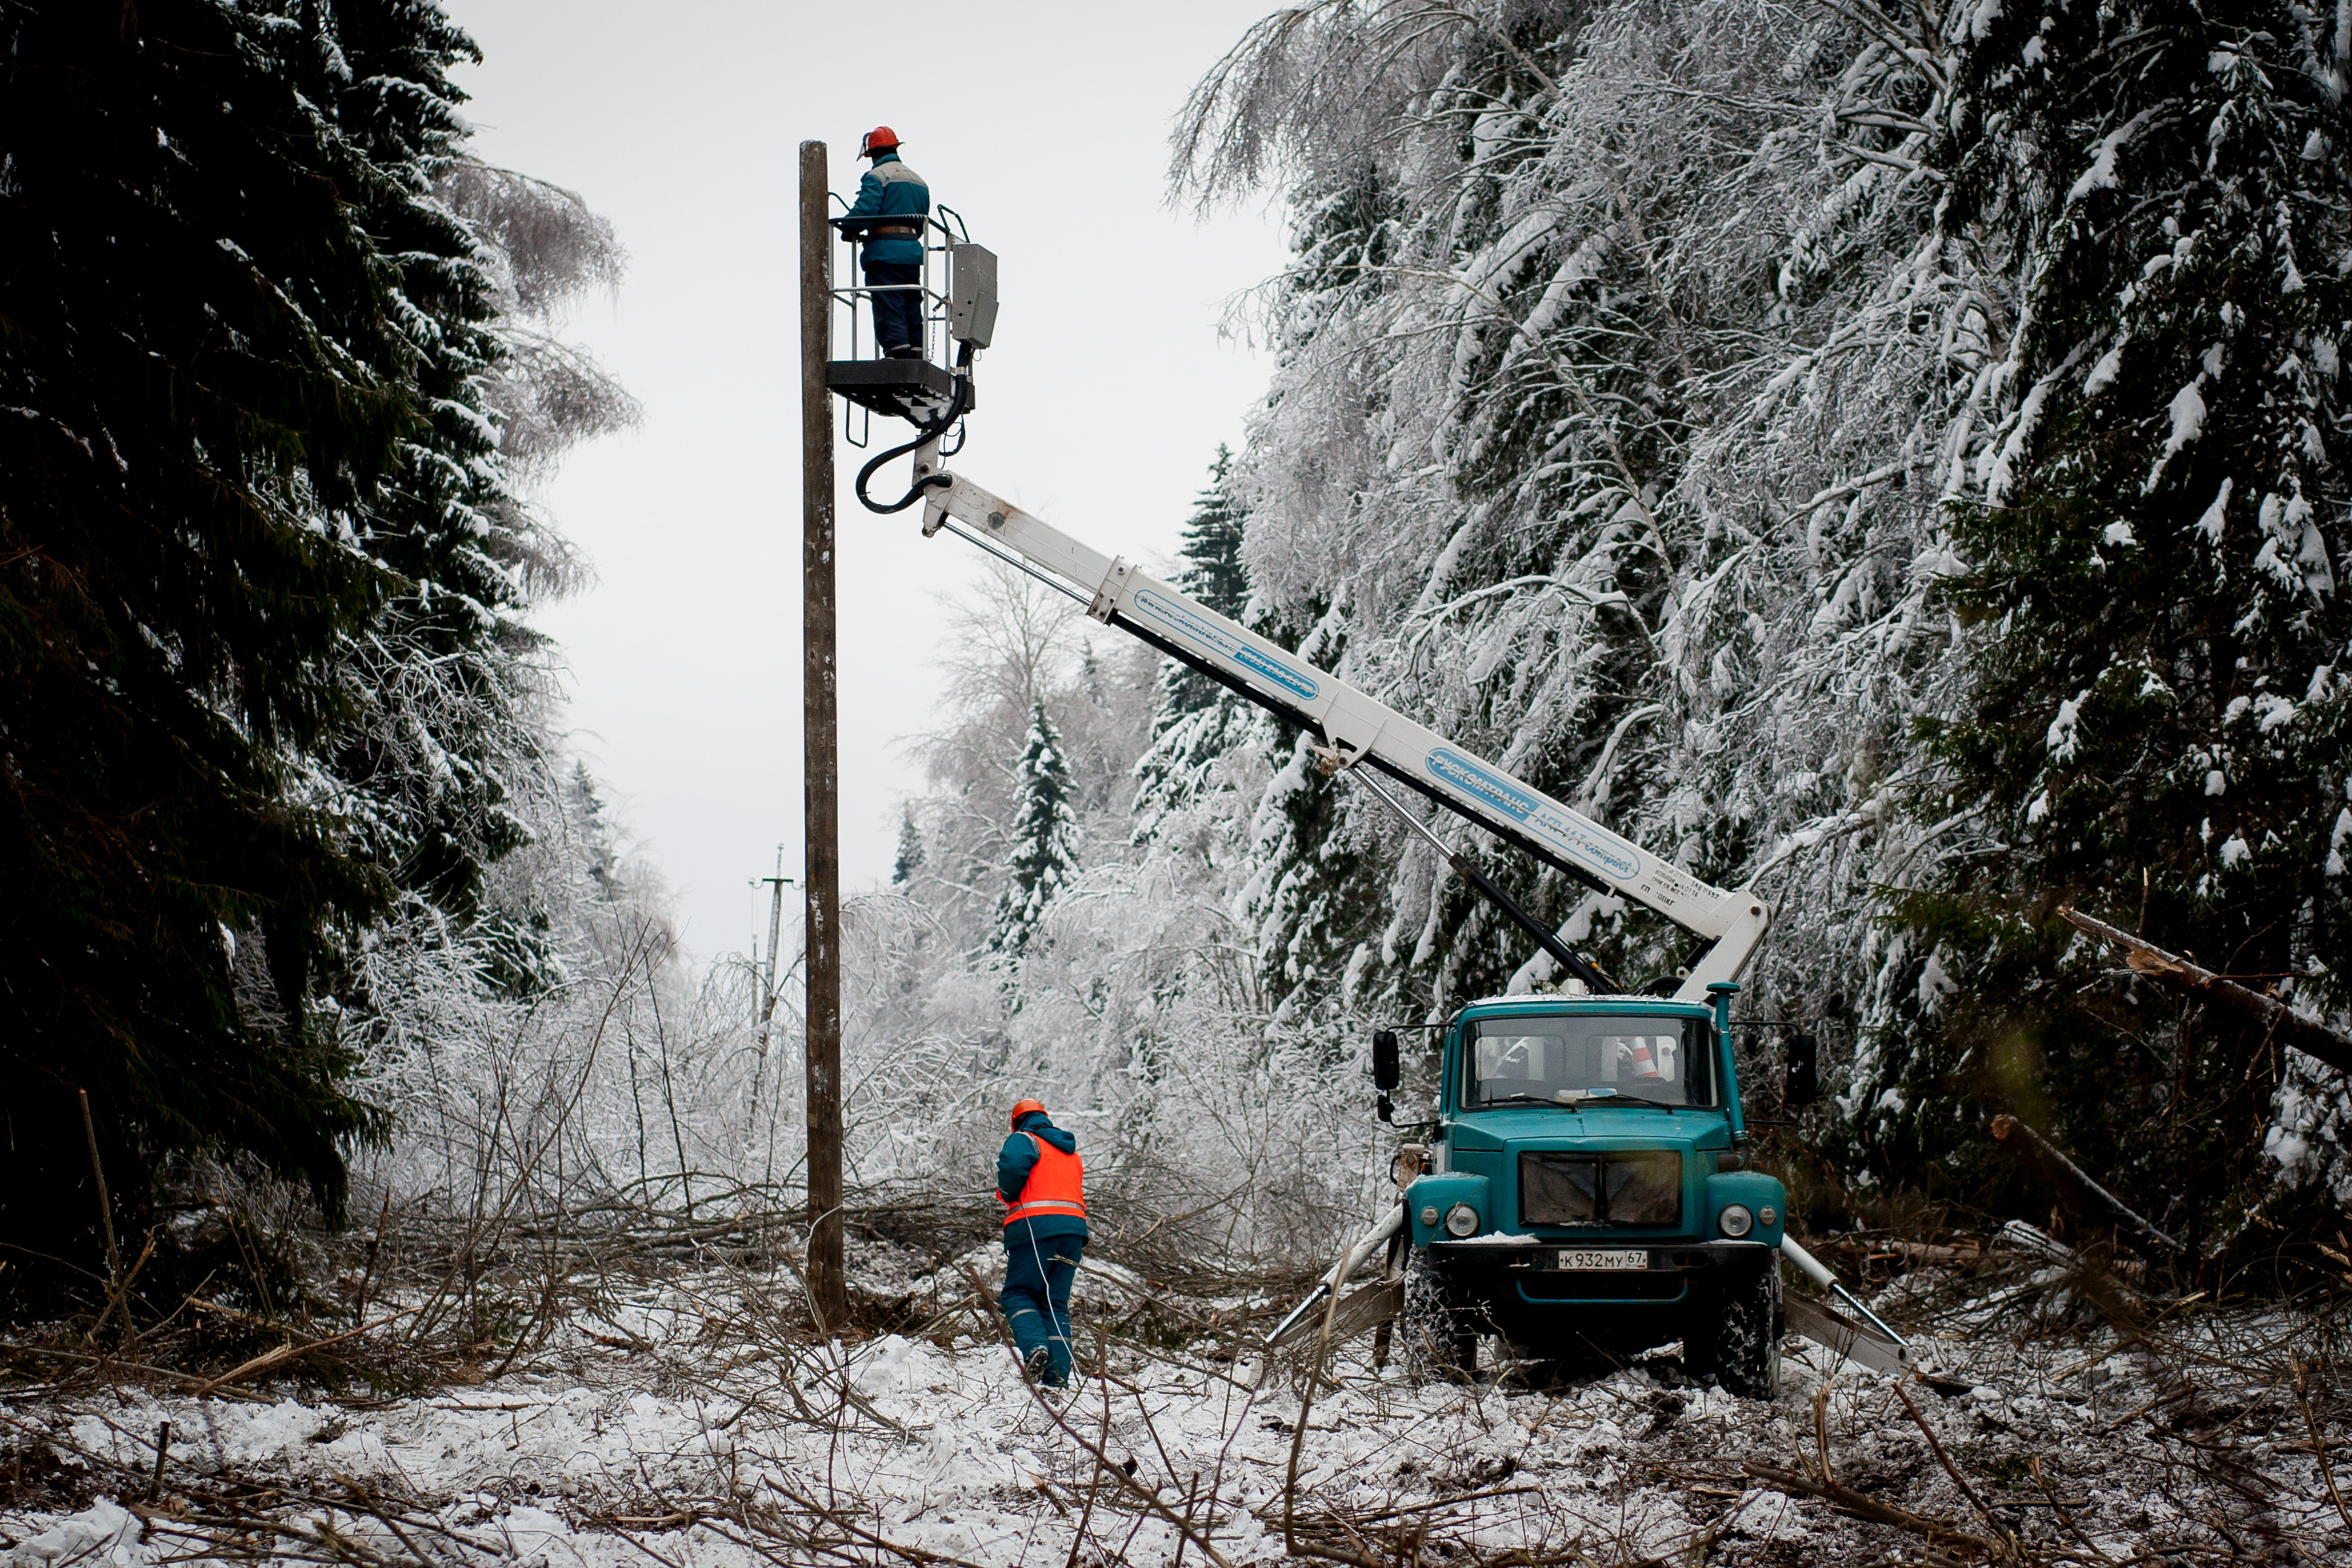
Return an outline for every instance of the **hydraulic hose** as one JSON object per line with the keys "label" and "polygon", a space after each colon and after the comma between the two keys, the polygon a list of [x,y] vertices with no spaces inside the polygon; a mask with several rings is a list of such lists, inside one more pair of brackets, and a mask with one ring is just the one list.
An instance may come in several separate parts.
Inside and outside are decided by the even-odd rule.
{"label": "hydraulic hose", "polygon": [[915,504],[927,489],[953,483],[945,473],[932,473],[917,481],[898,500],[887,504],[875,501],[866,492],[871,477],[885,464],[944,435],[962,416],[969,397],[971,350],[969,344],[963,347],[957,367],[955,394],[947,410],[937,419],[918,424],[918,434],[909,441],[879,453],[864,465],[856,477],[855,490],[858,500],[869,510],[884,515],[898,512]]}

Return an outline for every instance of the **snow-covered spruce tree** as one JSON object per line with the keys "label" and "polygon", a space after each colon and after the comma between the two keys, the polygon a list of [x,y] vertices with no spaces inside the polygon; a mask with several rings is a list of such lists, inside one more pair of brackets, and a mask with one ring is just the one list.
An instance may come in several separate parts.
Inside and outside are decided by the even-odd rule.
{"label": "snow-covered spruce tree", "polygon": [[[1157,837],[1171,815],[1193,807],[1211,788],[1221,766],[1254,742],[1249,731],[1258,726],[1255,710],[1219,683],[1181,662],[1167,660],[1160,666],[1151,726],[1151,747],[1135,765],[1134,838],[1139,845]],[[1198,495],[1195,512],[1184,526],[1175,584],[1219,614],[1239,621],[1245,614],[1249,595],[1248,574],[1241,557],[1244,519],[1226,491],[1234,455],[1222,444],[1212,465],[1209,485]]]}
{"label": "snow-covered spruce tree", "polygon": [[1129,834],[1126,814],[1138,732],[1147,723],[1155,657],[1123,637],[1093,647],[1083,628],[1090,626],[1066,598],[1007,568],[984,568],[967,594],[945,604],[942,669],[945,689],[938,728],[918,739],[912,750],[925,768],[930,793],[909,803],[923,858],[908,889],[939,922],[949,951],[984,963],[996,930],[997,901],[1013,853],[1011,828],[1019,813],[1020,757],[1034,706],[1041,702],[1063,744],[1060,756],[1071,773],[1080,862],[1095,865],[1125,851]]}
{"label": "snow-covered spruce tree", "polygon": [[[119,9],[11,6],[0,26],[0,637],[6,639],[0,719],[9,786],[0,814],[0,1037],[5,1097],[15,1112],[5,1186],[18,1194],[74,1191],[89,1169],[70,1089],[89,1089],[117,1200],[135,1210],[166,1154],[206,1148],[247,1153],[337,1203],[347,1142],[379,1122],[344,1087],[352,1056],[314,1011],[353,933],[380,911],[406,868],[373,858],[358,798],[338,760],[363,646],[396,629],[387,608],[404,594],[440,591],[429,634],[447,648],[495,638],[509,584],[475,540],[494,474],[475,375],[493,356],[470,235],[428,192],[461,133],[446,70],[473,47],[431,4],[221,5],[188,2]],[[87,1258],[90,1203],[9,1204],[0,1223],[26,1256]],[[456,864],[423,840],[416,879],[437,886]]]}
{"label": "snow-covered spruce tree", "polygon": [[[2352,338],[2352,173],[2344,105],[2349,17],[2289,5],[2126,0],[2098,6],[2018,5],[1979,14],[1962,39],[1941,166],[1948,173],[1946,232],[2007,258],[2017,278],[2019,319],[2008,363],[2017,407],[1979,461],[1983,492],[1954,506],[1957,547],[1970,568],[1952,587],[1969,635],[1969,680],[1952,714],[1926,726],[1941,772],[1920,808],[1930,817],[1971,810],[1967,844],[1899,908],[1931,964],[1879,1081],[1910,1113],[1879,1118],[1891,1164],[1937,1162],[1958,1152],[1952,1119],[1931,1104],[1957,1094],[2015,1110],[2049,1131],[2136,1206],[2194,1241],[2236,1229],[2266,1177],[2259,1157],[2275,1095],[2296,1123],[2272,1142],[2294,1177],[2314,1174],[2346,1131],[2343,1085],[2298,1069],[2255,1023],[2116,976],[2116,956],[2057,918],[2069,903],[2328,1012],[2347,1004],[2347,852],[2352,849],[2352,683],[2344,675],[2352,613],[2336,573],[2352,545],[2352,431],[2344,416],[2338,347]],[[2352,1176],[2336,1155],[2334,1202],[2352,1197]]]}
{"label": "snow-covered spruce tree", "polygon": [[[397,900],[383,941],[422,941],[445,948],[442,962],[518,994],[551,983],[562,973],[561,944],[543,901],[515,877],[488,881],[488,869],[530,833],[519,795],[558,788],[564,762],[552,734],[544,646],[524,613],[584,584],[590,572],[530,498],[572,446],[635,422],[637,406],[617,382],[553,331],[562,310],[589,289],[616,286],[625,259],[613,229],[574,193],[459,156],[440,166],[433,194],[468,228],[488,314],[470,343],[482,357],[467,378],[495,425],[496,483],[478,451],[463,464],[476,486],[463,500],[445,497],[435,529],[462,573],[414,579],[389,606],[384,626],[352,647],[352,712],[335,763],[352,795],[348,814],[379,863],[397,868]],[[403,1005],[399,994],[377,994],[353,972],[336,987],[342,1025],[360,1042],[379,1037],[382,1016]]]}
{"label": "snow-covered spruce tree", "polygon": [[910,882],[925,864],[925,849],[911,805],[904,808],[891,879],[892,886],[903,887]]}
{"label": "snow-covered spruce tree", "polygon": [[1011,856],[996,908],[990,949],[1013,976],[1031,949],[1046,909],[1070,881],[1077,868],[1073,777],[1063,754],[1062,739],[1041,700],[1032,701],[1028,728],[1018,765],[1015,810],[1009,832]]}
{"label": "snow-covered spruce tree", "polygon": [[[16,1070],[91,1089],[118,1199],[135,1208],[157,1159],[194,1152],[250,1155],[335,1202],[353,1133],[392,1125],[379,1053],[396,1038],[515,1033],[490,993],[560,984],[571,938],[555,931],[568,896],[525,841],[564,822],[548,691],[523,607],[583,574],[520,491],[563,445],[629,417],[626,395],[541,331],[552,302],[618,267],[611,234],[566,195],[513,175],[469,179],[447,67],[474,50],[434,5],[352,0],[308,6],[161,4],[106,17],[8,12],[0,121],[0,292],[11,330],[0,363],[24,419],[10,426],[0,571],[16,827],[0,832],[26,939],[5,944],[52,984],[5,987],[41,1022],[2,1029]],[[43,1116],[63,1152],[20,1134],[12,1156],[88,1171],[73,1117]],[[9,1219],[86,1225],[88,1204],[10,1210]],[[85,1241],[67,1236],[41,1251],[81,1258]]]}

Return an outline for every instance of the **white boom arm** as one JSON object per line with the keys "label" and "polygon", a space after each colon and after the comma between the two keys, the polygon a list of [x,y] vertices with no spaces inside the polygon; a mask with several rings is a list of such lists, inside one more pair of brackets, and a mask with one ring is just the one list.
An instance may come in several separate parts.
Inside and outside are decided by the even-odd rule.
{"label": "white boom arm", "polygon": [[1533,787],[1457,749],[1435,733],[1119,559],[1106,556],[966,479],[941,471],[925,496],[924,531],[928,537],[945,526],[1047,578],[1089,605],[1089,612],[1213,677],[1286,720],[1320,733],[1328,744],[1380,770],[1597,889],[1630,897],[1712,943],[1675,992],[1678,999],[1706,1001],[1709,984],[1738,979],[1769,923],[1769,913],[1759,899],[1708,886]]}

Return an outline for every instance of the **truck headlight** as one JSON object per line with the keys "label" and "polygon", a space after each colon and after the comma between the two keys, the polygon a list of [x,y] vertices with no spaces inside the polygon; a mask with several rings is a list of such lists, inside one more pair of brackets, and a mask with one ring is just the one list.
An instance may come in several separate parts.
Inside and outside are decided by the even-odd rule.
{"label": "truck headlight", "polygon": [[1478,1230],[1479,1217],[1475,1208],[1465,1202],[1456,1204],[1447,1212],[1444,1222],[1446,1230],[1455,1237],[1467,1237]]}
{"label": "truck headlight", "polygon": [[1724,1207],[1718,1214],[1718,1226],[1725,1235],[1735,1238],[1747,1235],[1752,1227],[1755,1217],[1744,1205],[1731,1204]]}

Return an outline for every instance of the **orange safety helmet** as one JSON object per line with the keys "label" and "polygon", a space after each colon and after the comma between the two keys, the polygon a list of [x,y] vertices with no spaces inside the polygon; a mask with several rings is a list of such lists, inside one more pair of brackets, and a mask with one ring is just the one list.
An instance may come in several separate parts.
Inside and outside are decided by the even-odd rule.
{"label": "orange safety helmet", "polygon": [[1012,1108],[1011,1121],[1016,1131],[1018,1122],[1024,1115],[1034,1112],[1044,1113],[1046,1108],[1036,1099],[1022,1099]]}
{"label": "orange safety helmet", "polygon": [[871,156],[883,152],[896,150],[899,144],[899,138],[892,129],[883,124],[867,132],[861,141],[859,156]]}

